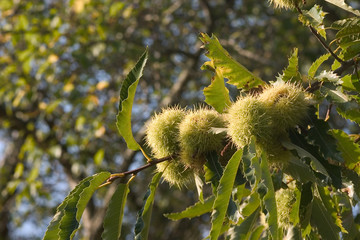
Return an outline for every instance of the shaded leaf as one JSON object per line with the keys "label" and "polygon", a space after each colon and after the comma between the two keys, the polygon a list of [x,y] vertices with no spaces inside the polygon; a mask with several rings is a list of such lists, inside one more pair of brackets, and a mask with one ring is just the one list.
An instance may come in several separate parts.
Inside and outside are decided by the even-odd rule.
{"label": "shaded leaf", "polygon": [[229,95],[229,91],[225,86],[224,78],[221,73],[221,71],[216,70],[215,72],[215,76],[213,76],[211,84],[207,87],[205,87],[203,91],[205,96],[205,102],[215,108],[215,110],[221,113],[228,107],[231,103]]}
{"label": "shaded leaf", "polygon": [[118,113],[116,117],[116,125],[120,134],[125,140],[129,149],[136,150],[140,148],[139,144],[136,141],[133,136],[131,126],[131,122],[132,108],[136,90],[140,78],[141,78],[143,70],[147,60],[148,56],[148,51],[147,48],[134,67],[127,76],[123,82],[120,92],[120,97]]}
{"label": "shaded leaf", "polygon": [[199,201],[203,203],[204,202],[203,193],[203,187],[204,183],[202,179],[199,175],[195,173],[194,176],[196,186],[198,194]]}
{"label": "shaded leaf", "polygon": [[211,217],[211,221],[212,225],[210,232],[210,239],[218,239],[225,217],[231,195],[237,172],[242,156],[242,150],[240,149],[232,156],[224,170],[224,173],[221,178],[219,184],[217,188],[216,196],[213,208],[213,212]]}
{"label": "shaded leaf", "polygon": [[117,188],[110,201],[104,220],[103,224],[104,230],[101,236],[103,240],[117,240],[120,238],[121,234],[122,221],[124,213],[125,203],[126,205],[127,196],[130,190],[128,184],[118,184]]}
{"label": "shaded leaf", "polygon": [[49,240],[62,238],[63,239],[71,239],[75,233],[78,228],[81,217],[87,203],[97,188],[101,184],[110,176],[110,172],[102,172],[86,178],[81,181],[69,194],[59,206],[55,215],[50,223],[44,236],[43,240],[49,239]]}
{"label": "shaded leaf", "polygon": [[285,173],[289,175],[298,181],[305,183],[309,181],[311,182],[315,182],[316,180],[316,178],[313,172],[310,168],[309,166],[299,159],[292,157],[288,163],[283,170],[284,172]]}
{"label": "shaded leaf", "polygon": [[135,239],[138,240],[142,239],[146,240],[148,238],[148,234],[149,230],[153,204],[155,195],[155,192],[161,179],[162,173],[163,172],[159,172],[154,175],[146,193],[143,200],[143,204],[142,208],[138,213],[137,220],[135,224]]}
{"label": "shaded leaf", "polygon": [[[207,51],[206,56],[210,58],[212,62],[210,65],[214,67],[220,73],[226,78],[228,79],[228,84],[234,85],[239,89],[243,88],[248,89],[254,88],[259,86],[265,84],[261,79],[257,77],[243,66],[232,58],[228,52],[222,47],[217,38],[213,34],[211,38],[206,33],[201,33],[200,40],[204,43],[204,47]],[[209,63],[205,63],[205,66],[210,64]]]}
{"label": "shaded leaf", "polygon": [[207,161],[204,166],[205,172],[205,179],[207,183],[211,182],[214,191],[218,186],[218,184],[221,178],[223,173],[223,169],[218,160],[218,156],[217,156],[216,152],[213,152],[206,155],[206,157]]}
{"label": "shaded leaf", "polygon": [[164,216],[172,220],[179,220],[185,218],[189,218],[189,219],[200,216],[206,213],[211,212],[215,199],[215,197],[214,195],[210,197],[206,199],[205,199],[203,203],[201,202],[200,201],[195,204],[194,205],[187,208],[183,211],[178,213],[174,213],[164,214]]}
{"label": "shaded leaf", "polygon": [[340,239],[339,236],[340,229],[336,226],[330,214],[325,207],[322,202],[320,198],[316,196],[314,196],[313,204],[312,208],[311,223],[314,226],[316,226],[319,232],[323,239],[331,240],[335,240]]}

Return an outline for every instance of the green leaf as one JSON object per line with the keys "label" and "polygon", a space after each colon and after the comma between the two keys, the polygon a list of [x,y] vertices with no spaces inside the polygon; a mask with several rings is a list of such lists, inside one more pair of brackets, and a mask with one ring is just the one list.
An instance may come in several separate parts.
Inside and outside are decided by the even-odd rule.
{"label": "green leaf", "polygon": [[354,14],[358,16],[360,16],[360,12],[358,10],[354,10],[351,6],[347,5],[344,0],[324,0],[336,6],[345,10]]}
{"label": "green leaf", "polygon": [[266,154],[264,153],[263,152],[261,159],[261,175],[262,180],[260,184],[259,183],[257,192],[258,191],[260,195],[260,199],[263,204],[263,205],[267,211],[266,217],[268,225],[269,225],[269,230],[273,240],[275,240],[279,239],[278,225],[277,214],[277,209],[276,205],[275,192],[271,175],[269,169],[270,169],[266,158]]}
{"label": "green leaf", "polygon": [[229,54],[221,45],[218,40],[213,34],[211,38],[206,34],[202,32],[200,39],[204,44],[204,48],[209,52],[205,55],[211,59],[211,63],[204,63],[203,68],[209,65],[214,67],[224,77],[228,79],[228,84],[235,85],[239,89],[243,88],[248,89],[254,88],[259,86],[265,84],[261,79],[257,77],[243,66],[232,58]]}
{"label": "green leaf", "polygon": [[241,215],[244,216],[248,216],[252,214],[259,206],[260,204],[260,200],[258,192],[254,191],[248,198],[241,206]]}
{"label": "green leaf", "polygon": [[343,117],[357,123],[358,124],[360,124],[360,107],[359,103],[355,100],[349,100],[348,102],[342,103],[338,103],[336,109],[339,114]]}
{"label": "green leaf", "polygon": [[315,76],[316,72],[322,63],[328,59],[331,55],[330,53],[326,54],[325,54],[321,56],[314,62],[313,63],[309,69],[308,74],[309,77],[313,78]]}
{"label": "green leaf", "polygon": [[228,240],[248,239],[249,239],[252,233],[253,233],[252,229],[254,228],[258,221],[258,219],[260,215],[260,208],[257,208],[253,213],[242,221],[240,225],[236,225],[233,227],[229,229],[229,233],[230,239]]}
{"label": "green leaf", "polygon": [[296,150],[296,151],[301,159],[302,158],[306,157],[310,159],[311,160],[311,164],[310,165],[314,171],[318,172],[322,174],[327,177],[330,177],[323,165],[310,153],[304,149],[290,142],[286,141],[285,141],[281,143],[284,147],[290,150]]}
{"label": "green leaf", "polygon": [[222,113],[231,103],[229,95],[229,90],[226,88],[223,75],[222,75],[221,71],[217,70],[216,69],[215,74],[215,75],[212,79],[212,80],[211,84],[207,87],[205,87],[203,91],[205,96],[205,102],[213,107],[220,113]]}
{"label": "green leaf", "polygon": [[289,63],[288,67],[283,70],[283,74],[280,75],[279,78],[286,82],[288,81],[295,82],[302,82],[301,76],[298,70],[298,50],[299,49],[295,48],[292,53],[289,59]]}
{"label": "green leaf", "polygon": [[[353,91],[357,91],[360,92],[360,82],[358,78],[357,79],[357,74],[352,74],[354,75],[347,75],[342,78],[343,83],[342,85],[345,90]],[[360,72],[357,73],[360,74]]]}
{"label": "green leaf", "polygon": [[110,176],[110,172],[102,172],[89,177],[84,179],[75,187],[58,207],[56,213],[53,218],[48,227],[43,239],[45,240],[62,239],[71,239],[75,233],[78,228],[81,217],[87,203],[97,188],[101,184]]}
{"label": "green leaf", "polygon": [[218,160],[218,157],[215,151],[206,155],[207,162],[206,162],[204,167],[205,169],[205,179],[207,183],[211,182],[212,185],[214,190],[218,187],[218,184],[223,174],[223,169],[220,164]]}
{"label": "green leaf", "polygon": [[116,125],[120,134],[125,140],[129,149],[136,150],[140,148],[139,144],[136,141],[133,136],[131,126],[131,120],[132,108],[136,90],[136,88],[141,77],[145,65],[148,57],[148,51],[147,48],[134,67],[127,76],[123,82],[120,92],[120,97],[119,108],[118,113],[116,117],[117,121],[116,120]]}
{"label": "green leaf", "polygon": [[350,169],[355,171],[359,176],[360,174],[360,148],[358,144],[354,143],[354,142],[346,133],[341,130],[338,130],[334,129],[329,132],[338,140],[337,145],[337,149],[340,151],[345,162],[346,167]]}
{"label": "green leaf", "polygon": [[244,175],[250,184],[253,190],[255,190],[257,185],[260,180],[261,175],[261,171],[258,157],[256,156],[256,152],[254,140],[252,140],[251,144],[248,145],[244,147],[244,152],[242,160],[243,165],[243,169]]}
{"label": "green leaf", "polygon": [[217,189],[216,196],[213,208],[214,209],[212,214],[211,219],[212,226],[210,232],[210,239],[218,239],[227,211],[231,195],[237,172],[242,156],[242,150],[240,149],[235,153],[229,161],[220,180],[219,185]]}
{"label": "green leaf", "polygon": [[159,173],[155,174],[152,180],[144,197],[142,209],[138,212],[138,215],[137,220],[135,226],[135,239],[138,240],[142,239],[144,240],[148,239],[148,234],[150,226],[150,222],[152,213],[152,209],[155,195],[155,192],[161,179],[162,173],[163,172],[157,172]]}
{"label": "green leaf", "polygon": [[100,149],[95,153],[94,158],[94,162],[96,166],[102,165],[101,164],[104,158],[104,153],[105,155],[104,149]]}
{"label": "green leaf", "polygon": [[360,26],[358,25],[356,26],[351,26],[343,28],[337,32],[336,37],[335,35],[336,39],[338,39],[343,38],[349,36],[357,35],[360,34]]}
{"label": "green leaf", "polygon": [[327,13],[322,10],[322,6],[321,8],[320,6],[315,4],[309,11],[305,10],[302,10],[303,15],[302,13],[299,17],[299,20],[305,25],[314,27],[321,36],[325,39],[326,39],[326,35],[325,28],[323,24],[323,21]]}
{"label": "green leaf", "polygon": [[292,207],[289,217],[290,220],[293,225],[294,226],[295,226],[300,223],[300,217],[299,219],[300,214],[300,210],[301,192],[298,190],[300,189],[295,188],[294,191],[296,200]]}
{"label": "green leaf", "polygon": [[202,178],[196,173],[195,172],[194,177],[196,186],[198,194],[198,197],[200,202],[204,202],[203,194],[203,190],[204,182]]}
{"label": "green leaf", "polygon": [[330,130],[328,123],[322,120],[318,119],[312,119],[312,123],[315,125],[309,129],[307,138],[315,145],[317,145],[320,149],[320,151],[324,158],[329,161],[330,160],[336,161],[342,163],[344,162],[343,158],[341,157],[340,152],[336,149],[337,143],[336,139],[331,135],[327,132]]}
{"label": "green leaf", "polygon": [[304,163],[301,159],[299,159],[292,157],[289,161],[288,163],[283,170],[285,173],[291,176],[298,181],[305,183],[309,181],[311,182],[315,182],[316,180],[316,178],[313,172],[308,165]]}
{"label": "green leaf", "polygon": [[312,208],[311,223],[312,225],[317,227],[319,233],[322,237],[322,239],[331,240],[335,240],[340,239],[339,236],[340,229],[334,223],[330,213],[328,211],[323,204],[320,198],[316,196],[314,196],[313,204]]}
{"label": "green leaf", "polygon": [[170,219],[175,221],[178,220],[185,218],[189,218],[189,219],[200,216],[211,211],[215,200],[215,196],[214,195],[210,197],[206,199],[205,199],[203,203],[201,202],[200,201],[195,204],[194,205],[187,208],[183,211],[178,213],[174,213],[164,214],[164,216]]}
{"label": "green leaf", "polygon": [[125,205],[128,193],[129,193],[129,184],[118,184],[117,188],[110,201],[104,220],[103,227],[104,225],[104,230],[101,236],[103,240],[116,240],[120,238],[121,234],[122,220],[123,218]]}

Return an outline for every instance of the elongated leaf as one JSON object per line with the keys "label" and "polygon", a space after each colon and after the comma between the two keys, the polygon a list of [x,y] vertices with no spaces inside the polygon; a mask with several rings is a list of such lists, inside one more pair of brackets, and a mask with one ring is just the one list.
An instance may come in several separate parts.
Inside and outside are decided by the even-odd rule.
{"label": "elongated leaf", "polygon": [[140,147],[134,138],[132,133],[131,124],[131,120],[132,108],[136,90],[136,88],[141,77],[145,65],[148,57],[148,51],[147,48],[134,67],[127,76],[123,82],[120,92],[120,97],[119,108],[118,113],[116,117],[116,125],[120,134],[125,140],[129,149],[138,150]]}
{"label": "elongated leaf", "polygon": [[62,239],[71,239],[75,233],[78,228],[81,217],[87,203],[97,188],[102,183],[110,176],[110,172],[102,172],[86,178],[81,181],[69,194],[59,206],[55,215],[48,227],[43,239],[45,240]]}
{"label": "elongated leaf", "polygon": [[358,124],[360,124],[360,104],[355,100],[349,100],[348,102],[342,103],[337,104],[337,112],[343,117],[357,123]]}
{"label": "elongated leaf", "polygon": [[213,107],[220,113],[222,113],[231,103],[229,95],[229,90],[226,88],[223,75],[222,75],[221,71],[217,70],[216,69],[215,74],[215,75],[212,80],[211,84],[207,87],[205,87],[203,91],[205,96],[205,102]]}
{"label": "elongated leaf", "polygon": [[308,74],[309,77],[313,78],[315,76],[316,72],[322,63],[328,59],[331,55],[330,53],[326,54],[325,54],[321,56],[313,63],[309,69]]}
{"label": "elongated leaf", "polygon": [[257,222],[260,214],[260,208],[257,208],[254,212],[243,221],[242,221],[240,225],[237,225],[233,227],[229,230],[230,240],[247,239],[249,239],[253,231],[252,230]]}
{"label": "elongated leaf", "polygon": [[243,169],[244,175],[248,181],[251,185],[253,191],[255,190],[257,185],[260,180],[261,175],[261,171],[260,167],[259,160],[256,155],[256,151],[255,146],[254,139],[252,139],[251,143],[248,145],[244,147],[244,152],[242,161],[243,165]]}
{"label": "elongated leaf", "polygon": [[[358,36],[356,35],[360,34],[360,26],[348,26],[350,27],[346,27],[338,31],[335,37],[338,39],[343,38],[349,36]],[[355,40],[354,38],[353,40]]]}
{"label": "elongated leaf", "polygon": [[110,201],[105,217],[103,225],[104,226],[104,230],[101,236],[103,240],[117,240],[120,238],[121,234],[122,221],[124,213],[125,204],[126,202],[127,196],[130,190],[128,184],[118,184],[117,188]]}
{"label": "elongated leaf", "polygon": [[315,195],[313,202],[311,220],[311,225],[316,226],[319,232],[323,239],[331,240],[335,240],[340,239],[339,234],[340,230],[335,224],[330,214],[325,207],[320,199],[316,196]]}
{"label": "elongated leaf", "polygon": [[218,186],[218,184],[221,178],[223,173],[223,169],[219,163],[217,154],[214,152],[206,155],[207,162],[205,164],[205,179],[207,183],[211,182],[214,191]]}
{"label": "elongated leaf", "polygon": [[313,119],[312,122],[314,125],[313,127],[309,129],[308,139],[320,148],[320,151],[323,155],[326,160],[331,160],[336,161],[341,163],[345,161],[343,159],[340,154],[340,153],[336,148],[336,144],[337,142],[335,138],[327,132],[331,129],[330,128],[329,125],[325,121],[318,119]]}
{"label": "elongated leaf", "polygon": [[258,208],[260,204],[260,200],[258,192],[254,191],[249,197],[241,206],[241,214],[246,217],[250,215]]}
{"label": "elongated leaf", "polygon": [[164,216],[172,220],[179,220],[185,218],[189,218],[189,219],[200,216],[206,213],[211,212],[215,199],[215,197],[214,195],[210,197],[206,199],[205,199],[203,203],[199,201],[194,205],[187,208],[183,211],[178,213],[174,213],[164,214]]}
{"label": "elongated leaf", "polygon": [[337,145],[338,150],[340,150],[343,158],[345,162],[346,167],[350,169],[355,171],[359,176],[360,174],[360,149],[359,145],[355,144],[353,140],[344,132],[341,130],[336,130],[334,129],[329,132],[338,140]]}
{"label": "elongated leaf", "polygon": [[281,144],[285,147],[290,150],[296,150],[300,158],[306,157],[310,158],[311,162],[311,166],[313,169],[313,170],[318,172],[322,174],[327,177],[330,177],[323,165],[316,159],[313,155],[302,148],[290,142],[286,141],[285,141]]}
{"label": "elongated leaf", "polygon": [[286,82],[288,81],[295,82],[302,82],[301,76],[298,70],[298,50],[299,49],[295,48],[292,53],[289,59],[289,63],[288,67],[283,70],[283,74],[281,74],[279,78]]}
{"label": "elongated leaf", "polygon": [[290,160],[283,170],[285,173],[291,176],[295,179],[303,183],[305,183],[309,181],[314,182],[316,181],[316,178],[313,171],[311,170],[309,166],[299,159],[293,158],[290,159]]}
{"label": "elongated leaf", "polygon": [[336,6],[345,10],[354,14],[358,16],[360,16],[360,12],[358,10],[354,10],[352,7],[347,4],[346,4],[344,0],[324,0]]}
{"label": "elongated leaf", "polygon": [[228,207],[233,187],[235,180],[236,174],[239,167],[240,161],[242,157],[242,150],[240,149],[235,153],[229,161],[225,168],[224,173],[220,180],[219,185],[217,189],[216,196],[213,208],[214,209],[212,214],[211,219],[212,226],[210,232],[210,239],[214,239],[217,240],[219,236],[225,217]]}
{"label": "elongated leaf", "polygon": [[204,202],[203,194],[203,190],[204,182],[202,178],[197,174],[195,172],[194,177],[196,186],[198,194],[198,197],[200,202]]}
{"label": "elongated leaf", "polygon": [[261,164],[261,169],[262,181],[258,186],[258,191],[260,195],[260,200],[262,201],[263,205],[267,211],[266,217],[272,239],[275,240],[279,239],[278,226],[277,213],[277,209],[275,196],[275,192],[271,175],[269,169],[268,162],[266,158],[266,154],[263,153],[261,157],[262,157]]}
{"label": "elongated leaf", "polygon": [[358,78],[357,79],[357,74],[360,74],[360,72],[358,72],[352,75],[347,75],[342,78],[343,82],[342,86],[343,86],[344,89],[352,91],[356,91],[360,92],[360,82]]}
{"label": "elongated leaf", "polygon": [[[226,50],[222,47],[217,38],[213,34],[211,38],[206,33],[201,33],[200,39],[204,44],[204,48],[209,52],[205,55],[211,59],[212,63],[211,65],[215,67],[217,71],[220,71],[224,77],[228,79],[228,84],[235,85],[239,89],[243,88],[248,89],[254,88],[259,86],[265,84],[261,79],[257,77],[243,66],[232,58]],[[206,62],[205,65],[209,65]]]}
{"label": "elongated leaf", "polygon": [[160,173],[155,174],[152,180],[144,197],[142,209],[138,212],[138,215],[137,220],[135,226],[135,239],[138,240],[144,240],[148,239],[148,234],[149,230],[153,204],[155,195],[155,192],[161,179],[162,173],[163,172],[158,172]]}
{"label": "elongated leaf", "polygon": [[300,193],[299,189],[295,188],[294,190],[295,196],[296,201],[295,202],[292,206],[291,211],[289,217],[290,220],[293,225],[294,226],[295,226],[300,223],[300,217],[299,219],[300,213],[299,215],[300,208],[301,192]]}

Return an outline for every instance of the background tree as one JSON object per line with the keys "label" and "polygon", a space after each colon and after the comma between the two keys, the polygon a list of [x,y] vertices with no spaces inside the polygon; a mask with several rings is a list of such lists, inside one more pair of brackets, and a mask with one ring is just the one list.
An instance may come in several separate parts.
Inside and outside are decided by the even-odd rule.
{"label": "background tree", "polygon": [[[132,124],[136,140],[143,145],[144,123],[156,109],[177,103],[182,106],[191,105],[205,99],[201,91],[208,84],[211,73],[201,71],[200,67],[205,60],[198,39],[199,32],[213,33],[220,37],[220,41],[232,55],[251,71],[268,82],[288,64],[286,57],[294,46],[299,48],[302,71],[325,51],[307,29],[301,26],[293,12],[274,11],[266,1],[137,1],[38,1],[24,2],[2,1],[0,5],[1,13],[1,60],[0,116],[3,156],[1,163],[0,237],[6,238],[41,238],[56,208],[66,195],[81,179],[100,171],[125,171],[143,164],[144,160],[142,155],[126,148],[125,142],[119,137],[114,123],[121,81],[132,67],[146,45],[150,47],[150,58],[137,91],[133,111]],[[157,192],[152,223],[170,231],[163,233],[150,229],[150,239],[199,238],[208,230],[208,216],[179,222],[166,221],[161,213],[178,211],[195,202],[198,195],[192,191],[180,190],[161,184]],[[106,191],[101,190],[90,201],[84,215],[80,235],[90,239],[99,239],[106,207],[115,188],[112,184]],[[152,173],[150,169],[139,174],[132,184],[126,209],[122,235],[131,237],[136,214],[141,207],[143,194]],[[331,20],[340,19],[351,14],[344,11],[340,13],[332,5],[325,5]],[[357,131],[355,126],[335,117],[330,119],[335,126]],[[29,237],[28,227],[42,225],[42,230]],[[230,88],[233,100],[237,94],[236,88]]]}

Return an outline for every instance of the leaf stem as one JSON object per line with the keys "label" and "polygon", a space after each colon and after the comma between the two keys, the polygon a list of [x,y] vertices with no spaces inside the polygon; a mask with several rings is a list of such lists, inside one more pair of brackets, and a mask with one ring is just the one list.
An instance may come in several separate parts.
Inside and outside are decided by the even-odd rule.
{"label": "leaf stem", "polygon": [[[327,44],[321,37],[314,28],[310,25],[308,26],[313,35],[314,35],[321,44],[335,59],[342,64],[345,62],[335,54]],[[299,14],[303,15],[302,11],[299,6],[296,6],[296,8],[299,13]]]}

